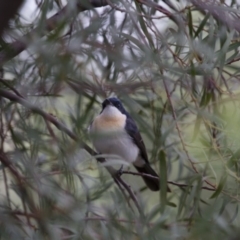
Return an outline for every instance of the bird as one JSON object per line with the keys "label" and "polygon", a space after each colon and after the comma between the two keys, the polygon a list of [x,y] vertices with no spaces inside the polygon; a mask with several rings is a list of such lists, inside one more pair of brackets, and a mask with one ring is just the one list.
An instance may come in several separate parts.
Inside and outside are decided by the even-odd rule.
{"label": "bird", "polygon": [[[95,117],[91,124],[89,128],[90,133],[94,135],[93,140],[93,145],[97,151],[101,154],[116,155],[128,163],[132,163],[139,173],[143,174],[147,174],[157,178],[150,178],[146,176],[142,175],[143,180],[149,189],[153,191],[160,191],[160,185],[159,178],[158,174],[154,171],[149,162],[145,145],[142,138],[136,123],[130,115],[125,109],[123,105],[119,99],[115,97],[111,97],[106,99],[102,103],[102,109],[99,115]],[[166,191],[171,191],[168,187]]]}

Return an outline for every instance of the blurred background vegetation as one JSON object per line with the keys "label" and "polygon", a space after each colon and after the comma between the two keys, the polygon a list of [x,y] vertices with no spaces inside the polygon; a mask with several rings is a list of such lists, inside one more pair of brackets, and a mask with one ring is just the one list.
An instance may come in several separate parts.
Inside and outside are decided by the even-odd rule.
{"label": "blurred background vegetation", "polygon": [[[19,1],[0,1],[0,63],[1,67],[0,90],[0,171],[0,239],[176,239],[180,240],[205,239],[240,239],[239,187],[240,175],[239,165],[240,151],[240,118],[239,101],[240,59],[239,46],[240,18],[239,1],[231,0],[178,0],[84,0],[41,0]],[[145,186],[140,176],[133,175],[134,169],[126,167],[123,176],[114,177],[111,166],[97,162],[87,130],[90,122],[101,111],[101,102],[110,95],[119,97],[138,124],[144,139],[152,166],[159,172],[163,190],[159,192],[151,192]],[[166,193],[167,180],[172,192]]]}

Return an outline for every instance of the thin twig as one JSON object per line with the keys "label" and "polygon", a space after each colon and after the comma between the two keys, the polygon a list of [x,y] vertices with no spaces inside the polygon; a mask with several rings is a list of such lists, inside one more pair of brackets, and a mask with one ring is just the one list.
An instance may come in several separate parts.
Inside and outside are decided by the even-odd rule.
{"label": "thin twig", "polygon": [[15,88],[10,85],[7,81],[11,82],[11,81],[4,79],[2,79],[1,77],[0,82],[13,91],[17,96],[22,97],[23,97]]}
{"label": "thin twig", "polygon": [[[119,218],[109,218],[101,216],[93,217],[93,216],[91,217],[85,217],[81,220],[86,221],[115,221],[125,223],[138,224],[142,224],[139,222],[133,221],[125,219]],[[26,213],[16,210],[14,211],[9,212],[9,214],[17,215],[22,216],[27,216],[31,218],[38,219],[39,217],[38,215],[31,213]],[[153,226],[154,226],[154,223],[148,223],[148,225]]]}
{"label": "thin twig", "polygon": [[128,202],[128,198],[122,186],[117,177],[115,177],[113,178],[115,182],[118,186],[120,190],[124,196],[127,201],[128,204],[132,211],[133,211],[133,209],[129,201]]}
{"label": "thin twig", "polygon": [[238,57],[238,58],[230,60],[230,61],[225,64],[227,65],[232,64],[232,63],[240,61],[240,57]]}
{"label": "thin twig", "polygon": [[[168,183],[179,187],[194,187],[192,186],[187,184],[183,184],[172,181],[168,181]],[[202,189],[212,191],[213,191],[217,190],[215,188],[211,188],[203,186],[203,187],[200,188]]]}
{"label": "thin twig", "polygon": [[119,181],[125,188],[134,202],[140,214],[142,213],[142,211],[135,195],[130,186],[126,184],[127,183],[123,181],[122,178],[119,177],[118,179]]}
{"label": "thin twig", "polygon": [[[128,174],[136,176],[146,177],[154,179],[158,179],[158,177],[155,177],[149,174],[135,172],[129,171],[122,171],[122,174]],[[187,184],[183,184],[172,181],[166,181],[170,184],[180,187],[194,187],[192,186]],[[215,188],[203,187],[201,188],[206,190],[213,191],[217,190]]]}

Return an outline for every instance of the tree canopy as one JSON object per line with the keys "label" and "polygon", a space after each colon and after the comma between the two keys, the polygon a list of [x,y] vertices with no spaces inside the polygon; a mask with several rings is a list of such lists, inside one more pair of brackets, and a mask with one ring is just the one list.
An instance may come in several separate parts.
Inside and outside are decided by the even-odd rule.
{"label": "tree canopy", "polygon": [[[240,199],[238,191],[240,177],[239,168],[240,146],[239,142],[240,114],[239,105],[240,55],[239,50],[240,14],[238,1],[210,0],[164,1],[142,0],[81,0],[35,0],[35,9],[27,19],[29,1],[0,1],[0,160],[1,174],[0,239],[187,239],[240,239],[239,218],[238,212]],[[103,155],[98,154],[92,145],[88,127],[93,119],[101,110],[101,102],[109,96],[117,96],[137,123],[145,142],[150,163],[160,177],[161,192],[153,192],[147,189],[141,177],[131,166],[124,166],[121,177],[114,164],[106,162]],[[167,193],[167,184],[171,189],[171,193]]]}

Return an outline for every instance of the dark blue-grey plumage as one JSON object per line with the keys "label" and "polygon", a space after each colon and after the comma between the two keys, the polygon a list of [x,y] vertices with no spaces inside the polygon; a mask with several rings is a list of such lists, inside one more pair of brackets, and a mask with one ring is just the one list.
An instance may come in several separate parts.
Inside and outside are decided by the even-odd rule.
{"label": "dark blue-grey plumage", "polygon": [[128,116],[129,116],[129,113],[126,111],[121,102],[118,98],[114,97],[110,98],[108,98],[103,101],[102,106],[102,111],[104,110],[106,106],[111,105],[115,107],[122,113]]}

